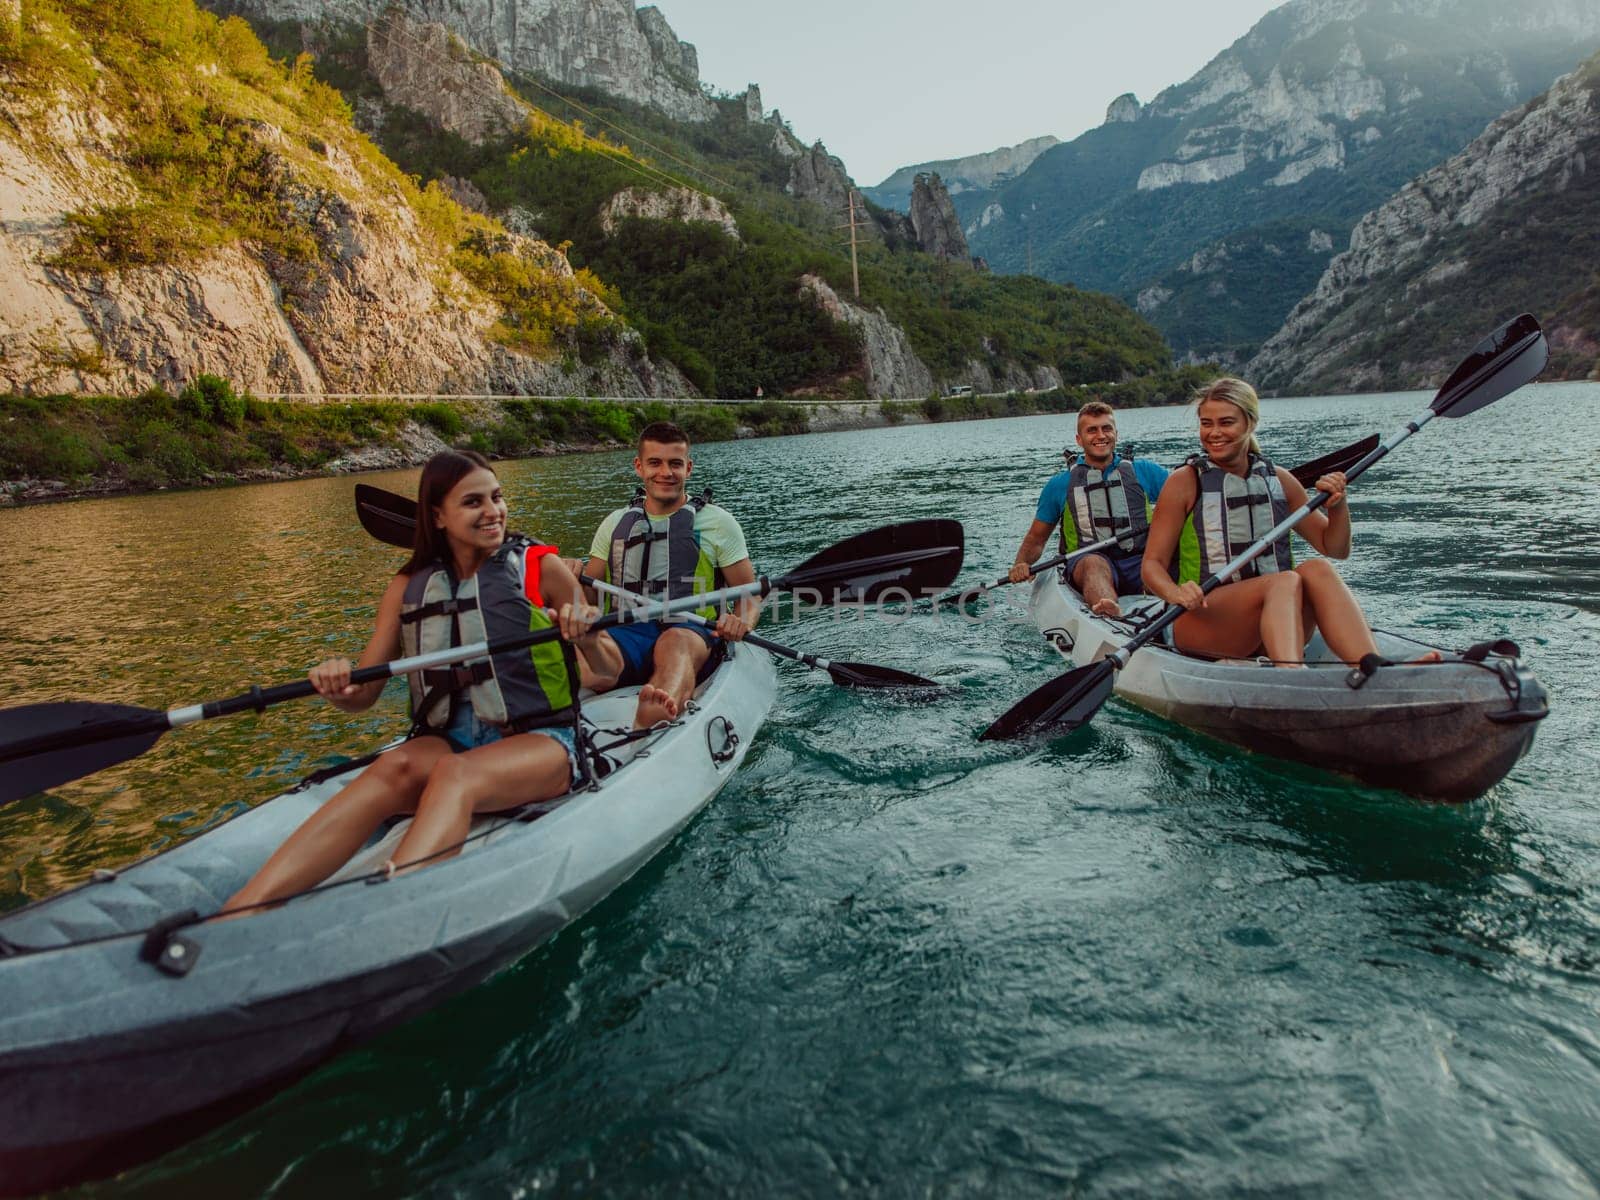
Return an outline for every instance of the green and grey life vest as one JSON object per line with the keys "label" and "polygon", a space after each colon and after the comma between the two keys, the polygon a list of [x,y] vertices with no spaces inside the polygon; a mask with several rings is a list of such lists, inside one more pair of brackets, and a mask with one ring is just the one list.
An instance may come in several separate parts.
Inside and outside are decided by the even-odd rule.
{"label": "green and grey life vest", "polygon": [[[1197,561],[1183,564],[1178,581],[1200,581],[1216,573],[1224,565],[1287,517],[1290,507],[1272,462],[1252,452],[1248,471],[1243,477],[1230,473],[1202,455],[1192,456],[1185,465],[1195,468],[1199,482],[1190,524],[1199,550]],[[1294,565],[1287,533],[1224,582],[1229,582],[1290,570]]]}
{"label": "green and grey life vest", "polygon": [[[667,518],[665,530],[656,528],[646,511],[643,488],[638,489],[612,532],[607,562],[607,580],[615,585],[652,598],[677,599],[713,590],[720,585],[721,573],[704,553],[695,534],[696,517],[712,499],[710,489],[690,499]],[[713,620],[719,615],[713,606],[698,610],[701,615]]]}
{"label": "green and grey life vest", "polygon": [[1060,529],[1060,553],[1071,553],[1083,545],[1091,545],[1112,536],[1120,538],[1119,544],[1104,551],[1107,557],[1114,560],[1142,557],[1154,502],[1145,492],[1138,480],[1131,460],[1121,457],[1107,472],[1091,466],[1081,459],[1069,471],[1067,494]]}
{"label": "green and grey life vest", "polygon": [[[437,562],[409,577],[403,596],[400,616],[403,648],[407,657],[481,641],[493,641],[553,626],[540,591],[541,559],[557,550],[512,532],[471,578],[458,583],[450,566]],[[579,687],[575,659],[568,643],[555,640],[465,663],[408,675],[412,713],[416,731],[447,729],[462,695],[470,702],[479,721],[508,732],[576,722]]]}

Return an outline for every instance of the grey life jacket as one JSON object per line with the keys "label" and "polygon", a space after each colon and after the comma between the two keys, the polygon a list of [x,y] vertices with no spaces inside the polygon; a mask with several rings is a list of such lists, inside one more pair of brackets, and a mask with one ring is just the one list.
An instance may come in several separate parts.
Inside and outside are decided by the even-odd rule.
{"label": "grey life jacket", "polygon": [[[720,584],[721,572],[712,566],[695,536],[696,517],[712,499],[710,488],[691,498],[668,518],[665,530],[656,530],[644,508],[645,492],[639,488],[612,533],[607,562],[609,582],[649,598],[673,600],[713,590]],[[712,620],[718,615],[710,606],[700,613]]]}
{"label": "grey life jacket", "polygon": [[[540,561],[556,550],[513,532],[471,578],[459,583],[448,565],[439,561],[410,576],[403,595],[400,620],[403,647],[408,657],[481,641],[491,642],[555,625],[546,612],[540,588]],[[478,720],[509,734],[543,726],[576,723],[579,685],[572,647],[559,639],[407,676],[415,731],[441,731],[449,726],[461,696],[471,703]]]}
{"label": "grey life jacket", "polygon": [[1103,552],[1112,560],[1139,558],[1143,553],[1153,501],[1145,492],[1139,482],[1131,460],[1122,457],[1106,472],[1080,461],[1070,469],[1059,542],[1061,553],[1071,553],[1080,547],[1094,544],[1112,536],[1119,537],[1119,543]]}
{"label": "grey life jacket", "polygon": [[[1248,473],[1242,478],[1221,468],[1203,455],[1192,456],[1185,465],[1195,468],[1198,478],[1198,493],[1190,520],[1199,548],[1197,583],[1215,572],[1287,517],[1289,510],[1288,501],[1271,461],[1251,452]],[[1269,549],[1229,577],[1227,583],[1262,575],[1290,570],[1294,565],[1287,533],[1276,540]],[[1187,570],[1179,582],[1189,579]]]}

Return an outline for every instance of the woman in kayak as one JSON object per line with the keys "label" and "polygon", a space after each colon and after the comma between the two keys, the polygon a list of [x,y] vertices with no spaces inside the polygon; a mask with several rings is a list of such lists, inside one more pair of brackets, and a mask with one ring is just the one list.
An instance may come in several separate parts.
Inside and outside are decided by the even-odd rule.
{"label": "woman in kayak", "polygon": [[383,755],[307,820],[223,908],[223,913],[272,903],[313,887],[340,868],[392,816],[415,814],[387,869],[393,870],[440,860],[457,852],[475,813],[503,810],[560,795],[579,777],[575,646],[591,668],[602,674],[621,670],[610,641],[588,631],[598,612],[585,604],[578,584],[553,549],[506,531],[507,510],[496,475],[481,454],[446,451],[427,461],[419,485],[413,556],[389,584],[379,603],[375,629],[357,664],[336,656],[313,668],[308,677],[318,693],[343,712],[361,712],[376,704],[385,683],[351,684],[352,666],[366,667],[400,657],[555,626],[563,639],[508,653],[470,663],[410,675],[414,736]]}
{"label": "woman in kayak", "polygon": [[1196,395],[1201,451],[1170,476],[1157,501],[1142,565],[1143,584],[1154,596],[1189,610],[1171,627],[1176,648],[1215,657],[1245,658],[1263,654],[1279,665],[1302,665],[1305,645],[1319,628],[1331,651],[1350,665],[1378,650],[1361,607],[1328,560],[1348,558],[1352,539],[1343,472],[1332,472],[1317,479],[1316,487],[1330,495],[1328,503],[1299,522],[1294,529],[1324,558],[1293,564],[1287,534],[1207,596],[1199,584],[1305,502],[1308,493],[1290,473],[1261,456],[1254,434],[1260,415],[1255,389],[1240,379],[1225,377],[1210,382]]}

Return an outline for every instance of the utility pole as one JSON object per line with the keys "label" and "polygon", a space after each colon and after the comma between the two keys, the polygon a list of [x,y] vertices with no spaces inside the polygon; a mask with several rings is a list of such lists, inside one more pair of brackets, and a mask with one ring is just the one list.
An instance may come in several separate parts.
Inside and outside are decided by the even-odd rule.
{"label": "utility pole", "polygon": [[[859,302],[860,296],[859,274],[857,250],[858,244],[857,231],[858,227],[856,203],[858,192],[852,187],[847,194],[847,201],[849,205],[849,219],[847,225],[850,231],[850,247],[852,274],[853,297]],[[845,224],[838,227],[845,228]]]}
{"label": "utility pole", "polygon": [[860,296],[857,249],[856,192],[853,188],[848,192],[850,208],[850,221],[852,277],[854,298],[859,302]]}

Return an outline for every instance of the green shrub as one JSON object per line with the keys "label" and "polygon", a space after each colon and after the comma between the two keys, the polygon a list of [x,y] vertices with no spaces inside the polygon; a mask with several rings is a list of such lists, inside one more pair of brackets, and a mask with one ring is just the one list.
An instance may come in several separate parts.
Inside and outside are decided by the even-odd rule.
{"label": "green shrub", "polygon": [[737,422],[734,413],[723,407],[697,406],[680,411],[677,422],[695,443],[731,440],[737,436]]}
{"label": "green shrub", "polygon": [[178,412],[205,422],[212,422],[236,429],[243,425],[247,409],[247,400],[235,393],[230,383],[224,378],[211,374],[201,374],[181,391],[178,397]]}
{"label": "green shrub", "polygon": [[447,402],[415,404],[409,410],[410,414],[435,431],[444,441],[451,442],[463,432],[464,421],[460,411],[455,405]]}

